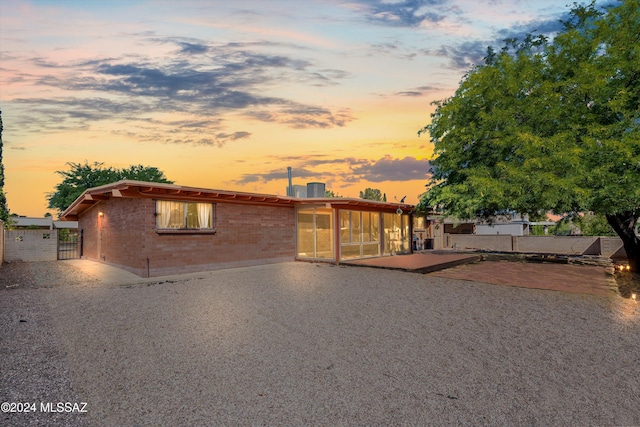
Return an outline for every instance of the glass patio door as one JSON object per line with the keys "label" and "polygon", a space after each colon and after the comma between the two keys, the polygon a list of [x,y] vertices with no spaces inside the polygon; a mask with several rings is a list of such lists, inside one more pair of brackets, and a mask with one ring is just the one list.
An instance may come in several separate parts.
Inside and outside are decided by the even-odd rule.
{"label": "glass patio door", "polygon": [[376,256],[380,255],[380,214],[375,212],[344,210],[340,210],[340,238],[341,260],[352,259]]}
{"label": "glass patio door", "polygon": [[321,208],[304,208],[297,211],[297,252],[299,258],[316,259],[334,259],[334,246],[333,215],[331,209]]}

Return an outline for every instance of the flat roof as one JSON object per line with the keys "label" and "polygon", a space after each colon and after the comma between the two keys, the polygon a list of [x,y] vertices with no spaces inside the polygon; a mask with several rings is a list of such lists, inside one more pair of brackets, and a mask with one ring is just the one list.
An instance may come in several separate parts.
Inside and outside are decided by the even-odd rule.
{"label": "flat roof", "polygon": [[124,180],[88,189],[81,194],[59,217],[64,221],[75,221],[81,213],[100,201],[112,198],[147,198],[169,200],[179,200],[201,202],[218,202],[265,205],[291,207],[298,205],[316,205],[323,204],[332,207],[353,207],[364,209],[395,212],[399,209],[406,213],[412,212],[414,206],[409,204],[382,202],[370,200],[351,198],[299,198],[265,194],[232,191],[183,186],[172,184],[158,183],[129,180]]}
{"label": "flat roof", "polygon": [[53,219],[50,217],[39,218],[31,217],[10,217],[10,220],[14,222],[17,227],[28,227],[32,226],[47,227],[52,227],[53,223]]}

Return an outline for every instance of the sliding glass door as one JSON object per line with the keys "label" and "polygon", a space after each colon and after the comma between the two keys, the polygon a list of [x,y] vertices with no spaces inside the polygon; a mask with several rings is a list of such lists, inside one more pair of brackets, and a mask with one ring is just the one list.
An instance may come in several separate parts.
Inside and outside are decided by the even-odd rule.
{"label": "sliding glass door", "polygon": [[334,259],[334,241],[333,216],[332,209],[328,208],[304,208],[297,211],[297,252],[299,258],[312,259]]}

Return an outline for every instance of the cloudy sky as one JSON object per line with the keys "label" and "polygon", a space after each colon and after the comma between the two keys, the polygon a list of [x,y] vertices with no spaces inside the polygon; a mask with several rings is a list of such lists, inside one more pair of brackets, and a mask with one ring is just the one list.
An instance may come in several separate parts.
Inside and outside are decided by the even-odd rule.
{"label": "cloudy sky", "polygon": [[368,186],[382,190],[390,201],[407,196],[406,202],[416,203],[427,179],[432,148],[427,136],[418,137],[416,132],[430,120],[431,102],[451,96],[471,64],[481,61],[489,45],[501,48],[503,39],[531,32],[547,33],[557,30],[569,2],[558,0],[104,0],[1,0],[0,5],[0,105],[4,127],[5,190],[11,213],[41,217],[47,210],[46,194],[62,179],[54,171],[67,169],[66,162],[104,162],[105,166],[125,167],[136,164],[155,166],[180,185],[285,195],[287,166],[292,166],[295,185],[319,180],[340,196],[355,197]]}

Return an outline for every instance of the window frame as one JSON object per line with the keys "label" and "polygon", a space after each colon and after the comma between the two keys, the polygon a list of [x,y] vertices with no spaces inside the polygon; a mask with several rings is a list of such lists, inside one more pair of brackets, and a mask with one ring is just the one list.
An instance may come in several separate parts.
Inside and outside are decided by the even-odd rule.
{"label": "window frame", "polygon": [[[340,217],[339,223],[340,229],[340,240],[339,244],[340,250],[340,260],[360,259],[380,256],[382,251],[381,247],[380,224],[381,212],[370,210],[339,209]],[[377,253],[368,252],[372,248],[377,248]],[[355,248],[358,248],[359,255],[355,255]],[[354,224],[356,224],[356,228],[354,230]],[[368,217],[367,221],[364,217]]]}
{"label": "window frame", "polygon": [[[159,234],[216,234],[216,203],[181,200],[177,200],[155,199],[155,210],[154,214],[155,222],[155,231]],[[161,213],[159,207],[159,202],[182,204],[182,210],[183,220],[182,227],[163,228],[158,223]],[[197,205],[209,205],[211,208],[209,219],[211,226],[207,227],[190,228],[189,225],[190,220],[189,215],[190,215],[189,204],[196,205],[196,213],[198,210]]]}

